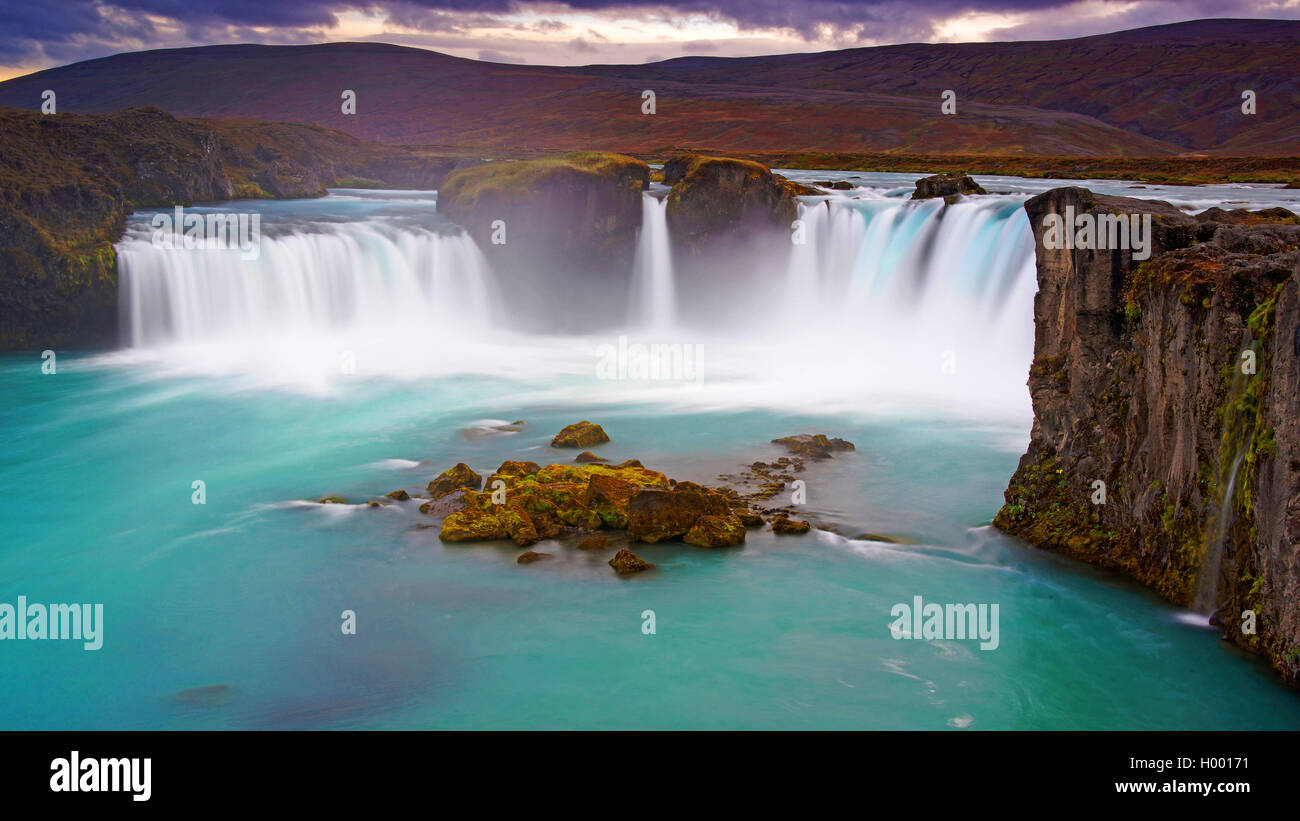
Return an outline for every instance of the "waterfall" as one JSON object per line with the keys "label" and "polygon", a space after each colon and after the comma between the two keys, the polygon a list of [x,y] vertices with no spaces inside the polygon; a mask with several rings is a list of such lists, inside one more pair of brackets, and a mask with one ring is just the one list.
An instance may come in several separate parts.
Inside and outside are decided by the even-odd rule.
{"label": "waterfall", "polygon": [[444,235],[423,229],[396,230],[366,222],[332,225],[329,231],[302,231],[276,237],[262,236],[257,259],[244,259],[238,249],[167,250],[153,247],[144,231],[131,232],[118,246],[124,328],[129,346],[142,347],[263,334],[301,334],[345,330],[387,332],[395,328],[423,326],[451,331],[484,323],[488,318],[488,267],[471,239],[463,234]]}
{"label": "waterfall", "polygon": [[634,326],[657,330],[671,328],[676,322],[676,292],[668,225],[666,215],[667,198],[646,191],[642,196],[642,224],[638,237],[633,278],[631,313]]}
{"label": "waterfall", "polygon": [[786,276],[785,295],[789,302],[807,311],[839,314],[845,322],[920,322],[937,331],[959,325],[978,325],[979,334],[998,331],[987,326],[1009,308],[1019,312],[1034,292],[1032,235],[1019,198],[973,198],[949,206],[936,199],[918,203],[893,199],[820,201],[800,204],[799,217],[805,227],[805,242],[794,246]]}
{"label": "waterfall", "polygon": [[[1220,463],[1216,477],[1216,486],[1222,490],[1217,505],[1211,509],[1206,532],[1204,551],[1198,569],[1191,607],[1194,612],[1209,614],[1218,605],[1219,577],[1228,531],[1234,518],[1234,508],[1238,477],[1253,435],[1253,416],[1237,410],[1247,387],[1248,379],[1240,367],[1234,367],[1232,383],[1229,390],[1221,446]],[[1243,346],[1260,353],[1246,330]],[[1247,415],[1251,424],[1245,424]]]}
{"label": "waterfall", "polygon": [[888,406],[894,397],[919,396],[939,410],[984,404],[1022,416],[1028,410],[1025,376],[1033,351],[1034,253],[1020,196],[976,196],[949,206],[938,200],[915,202],[860,188],[854,196],[804,197],[797,212],[803,227],[789,247],[780,236],[774,252],[739,265],[727,259],[683,282],[673,261],[665,199],[647,191],[631,280],[622,284],[629,309],[620,317],[588,316],[578,336],[525,329],[573,327],[572,305],[581,304],[585,283],[562,270],[541,273],[532,285],[555,297],[549,303],[509,301],[473,238],[437,218],[430,200],[376,192],[297,202],[240,205],[264,210],[268,218],[256,258],[244,259],[239,250],[168,250],[152,245],[146,214],[133,217],[118,248],[123,336],[128,351],[182,368],[303,380],[323,389],[338,375],[340,358],[355,357],[358,372],[410,377],[455,373],[536,375],[590,372],[590,351],[627,333],[632,342],[707,344],[713,385],[746,402],[793,401]]}

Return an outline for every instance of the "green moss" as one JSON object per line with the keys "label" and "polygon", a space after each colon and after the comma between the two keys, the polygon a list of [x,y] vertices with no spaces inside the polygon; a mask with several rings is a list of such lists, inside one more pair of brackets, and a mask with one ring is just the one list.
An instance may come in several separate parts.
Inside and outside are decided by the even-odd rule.
{"label": "green moss", "polygon": [[640,187],[638,174],[648,175],[648,165],[629,156],[607,152],[584,151],[531,160],[494,162],[455,171],[450,174],[439,191],[440,198],[454,200],[461,211],[472,211],[486,196],[506,201],[527,201],[541,184],[558,176],[573,175],[606,178],[627,177]]}

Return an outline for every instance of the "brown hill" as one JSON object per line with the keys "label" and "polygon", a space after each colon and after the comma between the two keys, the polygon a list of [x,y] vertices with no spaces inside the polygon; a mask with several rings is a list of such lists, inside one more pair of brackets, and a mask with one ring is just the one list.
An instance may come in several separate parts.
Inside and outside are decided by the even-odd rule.
{"label": "brown hill", "polygon": [[[450,151],[513,152],[595,149],[642,153],[670,146],[734,152],[819,151],[1056,155],[1160,156],[1195,150],[1274,155],[1300,153],[1300,109],[1295,105],[1300,21],[1201,21],[1064,41],[1012,43],[910,45],[752,58],[686,58],[639,66],[544,67],[477,62],[424,50],[370,43],[281,46],[238,45],[128,53],[49,70],[0,83],[0,105],[37,108],[44,88],[57,92],[60,111],[109,112],[132,106],[155,105],[183,117],[242,117],[318,124],[380,142],[436,145]],[[1239,109],[1242,88],[1256,90],[1259,114],[1247,118]],[[958,93],[958,114],[941,115],[938,95],[949,87]],[[357,114],[341,113],[341,92],[357,92]],[[657,114],[642,115],[642,91],[655,91]]]}

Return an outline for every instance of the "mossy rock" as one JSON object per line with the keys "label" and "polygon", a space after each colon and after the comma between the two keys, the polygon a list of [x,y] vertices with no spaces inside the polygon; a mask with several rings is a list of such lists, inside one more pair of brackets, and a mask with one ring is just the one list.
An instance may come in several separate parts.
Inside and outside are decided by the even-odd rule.
{"label": "mossy rock", "polygon": [[584,448],[609,442],[610,439],[601,426],[584,420],[567,426],[560,431],[552,440],[551,447],[564,448]]}
{"label": "mossy rock", "polygon": [[746,526],[738,516],[705,515],[698,517],[682,539],[685,543],[708,548],[735,546],[745,542]]}
{"label": "mossy rock", "polygon": [[445,471],[428,484],[428,491],[434,500],[438,499],[460,489],[478,490],[482,485],[482,477],[464,463],[457,463],[455,466]]}
{"label": "mossy rock", "polygon": [[773,532],[780,535],[799,535],[808,533],[812,527],[808,521],[793,520],[783,515],[773,519],[771,524]]}
{"label": "mossy rock", "polygon": [[607,563],[621,575],[636,573],[651,569],[654,565],[644,560],[627,548],[621,548]]}

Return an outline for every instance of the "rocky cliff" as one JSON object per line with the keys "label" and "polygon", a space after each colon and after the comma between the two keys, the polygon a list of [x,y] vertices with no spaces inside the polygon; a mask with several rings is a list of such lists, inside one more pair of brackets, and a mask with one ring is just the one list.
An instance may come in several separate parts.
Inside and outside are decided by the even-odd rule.
{"label": "rocky cliff", "polygon": [[113,244],[122,235],[127,215],[138,208],[237,198],[322,197],[328,184],[433,188],[453,169],[470,161],[429,155],[413,149],[373,145],[325,128],[253,121],[181,121],[154,107],[105,115],[46,115],[26,110],[0,109],[0,350],[106,345],[116,341],[116,261]]}
{"label": "rocky cliff", "polygon": [[[1059,188],[1032,199],[1025,206],[1035,233],[1039,290],[1035,302],[1036,342],[1029,380],[1034,412],[1031,442],[1010,483],[995,525],[1028,541],[1135,577],[1172,601],[1211,614],[1226,638],[1263,655],[1293,684],[1300,680],[1300,220],[1282,209],[1259,212],[1211,210],[1193,218],[1164,203],[1098,195],[1082,188]],[[1150,222],[1149,247],[1130,250],[1112,242],[1062,243],[1052,233],[1052,215],[1105,226],[1109,215]]]}

